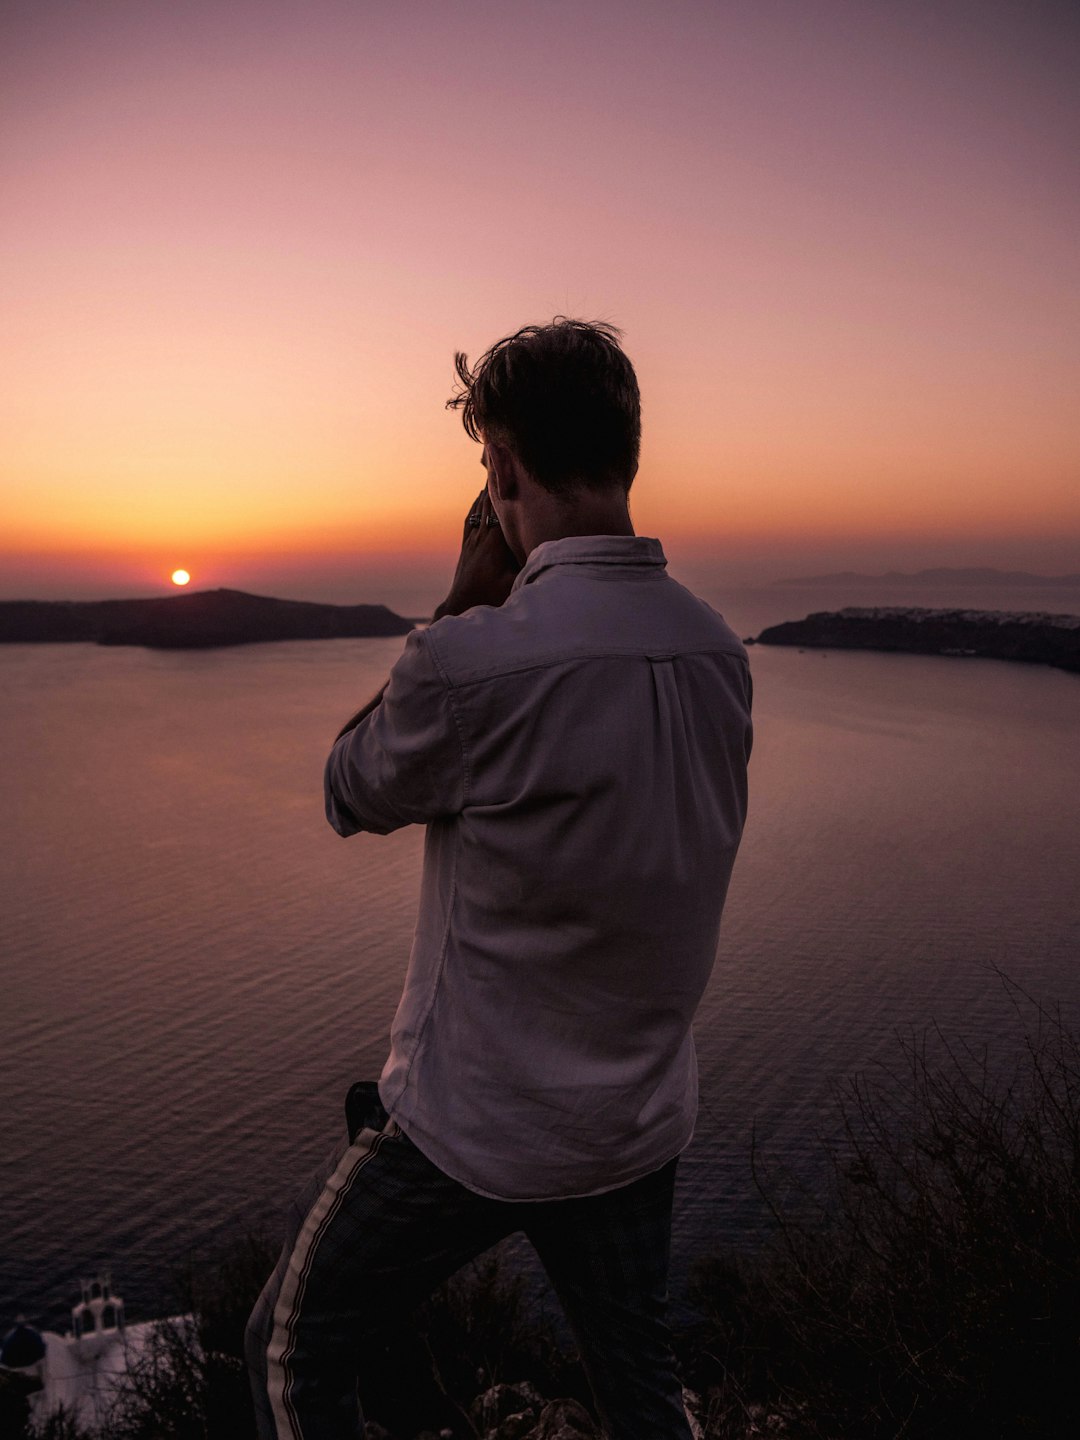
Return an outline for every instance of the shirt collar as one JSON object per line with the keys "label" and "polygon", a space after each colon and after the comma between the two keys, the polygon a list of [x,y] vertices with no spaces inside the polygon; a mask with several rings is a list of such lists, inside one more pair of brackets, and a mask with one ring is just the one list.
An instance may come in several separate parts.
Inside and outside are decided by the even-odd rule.
{"label": "shirt collar", "polygon": [[544,571],[559,565],[615,566],[634,569],[663,568],[667,563],[660,541],[650,537],[614,535],[588,535],[567,537],[541,543],[531,552],[513,584],[512,591],[532,582]]}

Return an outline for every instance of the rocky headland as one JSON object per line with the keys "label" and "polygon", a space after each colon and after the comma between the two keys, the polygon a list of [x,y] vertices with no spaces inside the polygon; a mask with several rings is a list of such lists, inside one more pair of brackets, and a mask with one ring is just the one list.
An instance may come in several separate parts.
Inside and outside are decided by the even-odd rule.
{"label": "rocky headland", "polygon": [[0,601],[0,643],[57,643],[90,642],[106,645],[135,645],[161,649],[208,648],[269,641],[394,636],[406,635],[414,624],[381,605],[338,605],[276,599],[228,589],[221,589],[145,599],[97,601]]}
{"label": "rocky headland", "polygon": [[890,571],[876,574],[848,571],[780,579],[772,583],[778,586],[835,586],[897,585],[921,587],[964,587],[1007,586],[1029,589],[1039,587],[1073,588],[1080,587],[1080,573],[1048,575],[1023,571],[1007,571],[985,566],[981,567],[935,567],[913,572]]}
{"label": "rocky headland", "polygon": [[1000,659],[1049,665],[1080,673],[1080,616],[1032,612],[927,609],[912,607],[849,607],[838,611],[814,612],[802,620],[786,622],[766,628],[753,643],[836,649],[858,649]]}

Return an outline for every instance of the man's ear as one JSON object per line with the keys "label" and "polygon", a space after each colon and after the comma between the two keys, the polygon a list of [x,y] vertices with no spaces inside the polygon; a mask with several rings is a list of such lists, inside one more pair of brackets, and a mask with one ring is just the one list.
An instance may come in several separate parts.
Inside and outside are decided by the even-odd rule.
{"label": "man's ear", "polygon": [[512,501],[516,499],[520,490],[519,471],[519,463],[513,453],[506,445],[488,442],[487,447],[488,469],[488,484],[493,495],[502,501]]}

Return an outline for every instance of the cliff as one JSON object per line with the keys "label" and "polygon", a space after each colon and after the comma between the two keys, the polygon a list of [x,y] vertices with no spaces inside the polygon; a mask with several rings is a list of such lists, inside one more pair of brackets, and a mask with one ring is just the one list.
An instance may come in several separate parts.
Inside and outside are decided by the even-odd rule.
{"label": "cliff", "polygon": [[277,640],[394,636],[408,634],[413,624],[381,605],[344,606],[276,599],[225,589],[146,599],[80,602],[24,601],[0,602],[0,642],[43,643],[93,642],[108,645],[139,645],[155,648],[204,648]]}
{"label": "cliff", "polygon": [[816,612],[799,621],[786,622],[767,628],[757,638],[757,643],[835,649],[868,649],[942,655],[974,656],[1045,664],[1080,673],[1080,616],[1041,613],[881,607],[869,608],[852,607],[833,612]]}

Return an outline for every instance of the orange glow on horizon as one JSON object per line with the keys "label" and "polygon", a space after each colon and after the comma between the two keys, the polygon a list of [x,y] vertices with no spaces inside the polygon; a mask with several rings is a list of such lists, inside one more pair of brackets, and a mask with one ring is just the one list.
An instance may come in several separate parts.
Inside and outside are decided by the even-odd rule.
{"label": "orange glow on horizon", "polygon": [[[1080,570],[1080,353],[1075,345],[1078,202],[1073,134],[1080,110],[1069,46],[1037,7],[990,7],[976,32],[946,7],[931,23],[918,7],[837,7],[811,0],[778,23],[768,7],[680,5],[660,44],[652,8],[601,1],[571,24],[534,7],[501,7],[498,21],[424,0],[409,8],[332,5],[302,16],[275,2],[269,27],[247,6],[146,7],[120,0],[60,26],[23,6],[1,66],[0,117],[21,142],[4,166],[7,320],[0,346],[0,552],[21,576],[74,567],[163,587],[179,553],[203,586],[267,565],[451,556],[482,478],[478,451],[446,409],[456,349],[471,357],[519,326],[561,313],[616,322],[641,381],[645,435],[631,509],[638,532],[699,550],[804,553],[800,570],[831,545],[965,544],[1005,567],[1014,541],[1056,536],[1060,569]],[[471,137],[468,171],[447,160],[446,116]]]}

